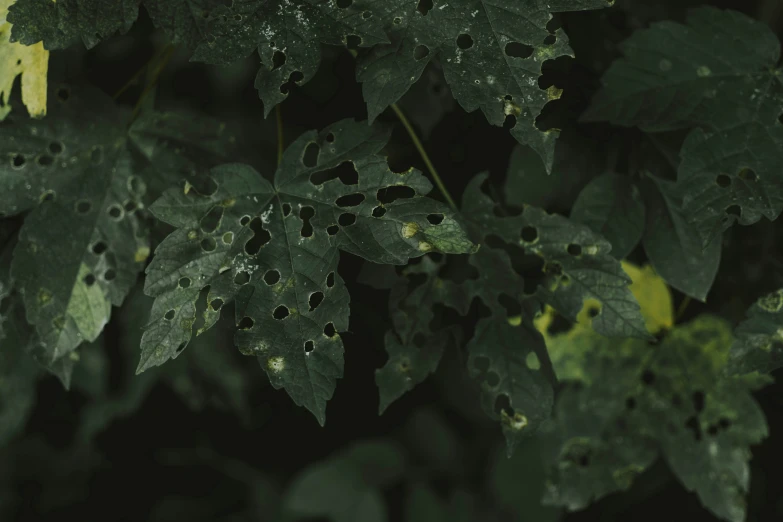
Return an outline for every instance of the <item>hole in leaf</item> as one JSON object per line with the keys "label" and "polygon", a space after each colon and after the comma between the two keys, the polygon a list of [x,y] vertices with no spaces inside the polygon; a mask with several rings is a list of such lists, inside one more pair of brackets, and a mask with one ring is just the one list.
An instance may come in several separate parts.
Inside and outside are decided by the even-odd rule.
{"label": "hole in leaf", "polygon": [[335,138],[334,134],[330,132],[330,133],[327,134],[325,138],[325,141],[329,143],[334,143],[335,139]]}
{"label": "hole in leaf", "polygon": [[190,287],[191,283],[191,279],[187,277],[181,277],[178,283],[179,288],[186,288]]}
{"label": "hole in leaf", "polygon": [[560,314],[555,314],[552,321],[547,328],[547,334],[553,335],[570,331],[573,325],[567,318]]}
{"label": "hole in leaf", "polygon": [[118,220],[122,218],[123,214],[123,209],[119,206],[115,204],[110,206],[107,211],[110,217],[116,220]]}
{"label": "hole in leaf", "polygon": [[402,185],[394,185],[396,186],[385,187],[378,190],[376,196],[379,202],[385,205],[387,205],[398,199],[406,199],[413,198],[416,194],[415,190],[410,187]]}
{"label": "hole in leaf", "polygon": [[302,162],[305,167],[310,168],[317,166],[320,148],[316,143],[312,142],[306,146],[302,159]]}
{"label": "hole in leaf", "polygon": [[601,312],[601,308],[596,306],[591,306],[587,311],[588,317],[593,318],[597,317],[600,313]]}
{"label": "hole in leaf", "polygon": [[224,209],[222,206],[216,206],[211,208],[207,214],[200,219],[200,228],[207,233],[213,233],[219,226],[223,215]]}
{"label": "hole in leaf", "polygon": [[282,206],[283,213],[284,217],[286,217],[290,214],[291,210],[291,205],[287,203],[284,203]]}
{"label": "hole in leaf", "polygon": [[305,353],[309,353],[313,351],[314,347],[314,342],[311,340],[307,340],[304,345],[304,349]]}
{"label": "hole in leaf", "polygon": [[100,255],[104,253],[108,248],[107,244],[103,241],[99,241],[94,244],[92,248],[92,252],[97,255]]}
{"label": "hole in leaf", "polygon": [[339,216],[338,221],[339,225],[345,227],[353,225],[357,221],[356,215],[349,213],[344,213]]}
{"label": "hole in leaf", "polygon": [[313,234],[313,228],[310,223],[310,219],[315,215],[315,210],[309,206],[305,206],[300,209],[299,215],[303,222],[300,234],[303,237],[311,237]]}
{"label": "hole in leaf", "polygon": [[124,209],[126,213],[131,213],[135,211],[137,207],[137,205],[134,201],[130,200],[125,203],[124,208]]}
{"label": "hole in leaf", "polygon": [[373,217],[380,218],[384,216],[386,212],[386,209],[382,206],[378,206],[373,209],[372,214]]}
{"label": "hole in leaf", "polygon": [[78,202],[77,201],[76,208],[77,213],[81,214],[85,214],[89,212],[90,211],[92,206],[90,202],[86,200],[82,200]]}
{"label": "hole in leaf", "polygon": [[241,319],[238,325],[238,328],[242,330],[248,330],[252,328],[254,324],[254,320],[251,318],[246,316]]}
{"label": "hole in leaf", "polygon": [[272,63],[273,65],[272,70],[276,70],[284,65],[286,61],[286,56],[283,52],[279,51],[275,51],[273,54]]}
{"label": "hole in leaf", "polygon": [[247,284],[250,280],[250,274],[245,271],[241,271],[236,274],[236,275],[234,279],[234,283],[237,285],[243,285]]}
{"label": "hole in leaf", "polygon": [[507,114],[504,120],[503,127],[506,130],[510,130],[514,128],[516,126],[517,120],[516,116],[513,114]]}
{"label": "hole in leaf", "polygon": [[115,270],[111,269],[109,269],[104,272],[103,279],[107,281],[111,281],[115,279],[116,278],[116,274]]}
{"label": "hole in leaf", "polygon": [[240,226],[247,226],[247,225],[250,221],[250,216],[246,215],[242,217],[239,222]]}
{"label": "hole in leaf", "polygon": [[214,298],[209,304],[210,309],[214,311],[219,311],[222,307],[224,303],[222,299],[220,298]]}
{"label": "hole in leaf", "polygon": [[497,396],[494,406],[494,410],[496,414],[500,415],[501,412],[505,412],[509,416],[514,416],[514,411],[510,404],[510,400],[507,394],[501,394]]}
{"label": "hole in leaf", "polygon": [[265,273],[263,278],[265,283],[270,286],[275,284],[279,281],[281,277],[280,272],[274,269],[270,269]]}
{"label": "hole in leaf", "polygon": [[550,34],[550,35],[545,38],[543,42],[545,45],[550,46],[556,43],[557,39],[555,35]]}
{"label": "hole in leaf", "polygon": [[702,440],[702,436],[701,427],[697,417],[692,416],[687,419],[685,424],[685,428],[692,431],[694,439],[698,441]]}
{"label": "hole in leaf", "polygon": [[95,283],[96,279],[94,275],[92,274],[88,274],[84,277],[83,281],[87,286],[91,286]]}
{"label": "hole in leaf", "polygon": [[39,166],[46,167],[50,166],[54,163],[54,159],[51,155],[45,154],[44,154],[37,157],[36,161]]}
{"label": "hole in leaf", "polygon": [[362,14],[362,18],[366,20],[372,17],[372,12],[368,11],[364,11]]}
{"label": "hole in leaf", "polygon": [[470,35],[466,33],[463,33],[458,36],[456,41],[457,45],[460,49],[465,50],[470,48],[474,45],[474,41]]}
{"label": "hole in leaf", "polygon": [[353,2],[353,0],[336,0],[336,3],[337,7],[343,9],[351,6]]}
{"label": "hole in leaf", "polygon": [[524,226],[521,231],[521,238],[523,242],[531,243],[535,241],[538,237],[537,228],[529,226]]}
{"label": "hole in leaf", "polygon": [[330,272],[327,276],[326,280],[326,284],[328,288],[332,288],[334,286],[335,282],[335,276],[334,272]]}
{"label": "hole in leaf", "polygon": [[650,369],[646,370],[642,373],[641,379],[644,384],[648,386],[653,385],[655,381],[655,375]]}
{"label": "hole in leaf", "polygon": [[533,54],[534,48],[528,45],[517,42],[509,42],[504,49],[505,54],[510,57],[521,58],[529,58]]}
{"label": "hole in leaf", "polygon": [[[433,7],[433,0],[419,0],[417,7],[417,9],[421,14],[426,16]],[[402,21],[400,18],[395,18],[393,23],[398,24]]]}
{"label": "hole in leaf", "polygon": [[571,243],[567,247],[567,252],[572,256],[577,256],[581,255],[582,251],[582,249],[580,245]]}
{"label": "hole in leaf", "polygon": [[170,321],[171,320],[175,318],[176,313],[174,309],[170,309],[172,310],[167,311],[165,315],[164,316],[165,319]]}
{"label": "hole in leaf", "polygon": [[333,337],[336,333],[335,327],[334,326],[332,322],[326,324],[323,331],[325,336],[329,337],[329,338]]}
{"label": "hole in leaf", "polygon": [[418,61],[428,56],[430,51],[428,47],[424,45],[418,45],[414,50],[414,59]]}
{"label": "hole in leaf", "polygon": [[215,250],[217,246],[217,244],[214,238],[210,236],[203,239],[200,243],[202,250],[206,252],[211,252]]}
{"label": "hole in leaf", "polygon": [[276,307],[274,311],[273,312],[273,317],[277,320],[282,320],[289,316],[290,312],[288,308],[283,305],[279,305],[281,306]]}
{"label": "hole in leaf", "polygon": [[184,341],[178,346],[177,350],[178,353],[183,351],[187,346],[188,343]]}
{"label": "hole in leaf", "polygon": [[731,179],[728,175],[724,174],[721,174],[717,176],[716,181],[717,185],[722,188],[727,188],[731,186]]}
{"label": "hole in leaf", "polygon": [[10,160],[12,168],[17,169],[22,169],[26,165],[26,161],[25,157],[21,154],[15,154]]}
{"label": "hole in leaf", "polygon": [[351,207],[356,206],[362,203],[365,199],[365,195],[361,193],[354,193],[339,197],[335,202],[337,206],[342,207]]}
{"label": "hole in leaf", "polygon": [[324,294],[320,291],[314,293],[310,295],[309,302],[309,307],[310,305],[309,311],[312,311],[316,309],[324,299]]}
{"label": "hole in leaf", "polygon": [[725,209],[725,213],[730,216],[742,217],[741,216],[741,208],[740,206],[735,204],[730,206]]}
{"label": "hole in leaf", "polygon": [[758,178],[754,171],[752,169],[748,168],[744,168],[739,172],[738,176],[742,179],[746,181],[756,181]]}
{"label": "hole in leaf", "polygon": [[427,217],[428,222],[433,225],[438,225],[442,223],[444,219],[445,216],[442,214],[429,214]]}
{"label": "hole in leaf", "polygon": [[314,173],[310,176],[310,182],[317,186],[331,180],[338,179],[345,185],[353,185],[358,184],[358,173],[353,162],[349,161],[344,161],[334,168]]}
{"label": "hole in leaf", "polygon": [[256,217],[250,221],[249,227],[255,232],[253,237],[245,243],[244,251],[249,255],[254,255],[258,253],[262,246],[263,246],[271,240],[271,236],[269,232],[263,228],[263,223],[259,217]]}
{"label": "hole in leaf", "polygon": [[332,236],[336,235],[339,231],[339,226],[337,225],[330,225],[326,230],[329,235]]}

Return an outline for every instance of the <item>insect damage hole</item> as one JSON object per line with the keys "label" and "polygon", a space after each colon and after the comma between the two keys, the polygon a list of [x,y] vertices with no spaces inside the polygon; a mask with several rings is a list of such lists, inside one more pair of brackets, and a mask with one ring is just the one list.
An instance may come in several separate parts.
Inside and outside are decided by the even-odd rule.
{"label": "insect damage hole", "polygon": [[309,311],[313,311],[320,305],[324,298],[323,292],[318,291],[310,295],[309,300]]}
{"label": "insect damage hole", "polygon": [[83,281],[87,286],[91,286],[95,283],[96,279],[94,275],[92,274],[88,274],[84,277]]}
{"label": "insect damage hole", "polygon": [[335,281],[335,276],[334,272],[330,272],[327,276],[326,280],[326,284],[328,288],[330,288],[334,287]]}
{"label": "insect damage hole", "polygon": [[345,227],[351,226],[351,225],[355,224],[357,219],[356,215],[349,213],[344,213],[339,216],[338,221],[339,225]]}
{"label": "insect damage hole", "polygon": [[336,336],[336,330],[332,322],[326,324],[323,330],[324,335],[329,338],[332,338],[335,334]]}
{"label": "insect damage hole", "polygon": [[[426,16],[433,7],[433,0],[419,0],[417,7],[417,9],[422,15]],[[401,18],[398,22],[396,17],[393,23],[397,24],[401,23]]]}
{"label": "insect damage hole", "polygon": [[307,206],[303,206],[300,210],[299,216],[302,221],[302,227],[300,233],[301,237],[311,237],[313,234],[313,228],[310,223],[310,219],[315,215],[315,211],[313,207]]}
{"label": "insect damage hole", "polygon": [[526,226],[522,228],[520,236],[523,242],[530,243],[535,242],[538,238],[538,233],[536,227]]}
{"label": "insect damage hole", "polygon": [[263,277],[265,283],[270,286],[276,284],[280,280],[281,276],[279,270],[271,269],[266,272]]}
{"label": "insect damage hole", "polygon": [[439,225],[443,222],[444,218],[444,214],[429,214],[427,217],[428,222],[433,225]]}
{"label": "insect damage hole", "polygon": [[200,243],[201,249],[205,252],[211,252],[215,250],[217,246],[217,243],[214,238],[210,237],[205,237]]}
{"label": "insect damage hole", "polygon": [[263,228],[263,223],[259,217],[255,217],[249,224],[250,229],[254,232],[254,236],[245,243],[244,250],[249,255],[256,255],[263,246],[271,240],[271,235],[267,230]]}
{"label": "insect damage hole", "polygon": [[238,328],[242,330],[247,330],[251,329],[254,325],[255,323],[253,319],[249,317],[245,316],[240,321],[238,325]]}
{"label": "insect damage hole", "polygon": [[394,186],[385,187],[378,190],[376,196],[377,200],[384,205],[387,205],[392,203],[398,199],[408,199],[413,198],[416,194],[414,189],[410,187],[402,185],[396,185]]}
{"label": "insect damage hole", "polygon": [[245,271],[241,271],[236,274],[236,275],[234,279],[234,283],[237,285],[243,285],[247,284],[250,280],[250,274]]}
{"label": "insect damage hole", "polygon": [[116,271],[112,269],[109,269],[105,271],[103,275],[103,279],[106,281],[111,281],[115,279],[116,277]]}
{"label": "insect damage hole", "polygon": [[727,188],[731,186],[731,179],[728,175],[724,174],[721,174],[716,177],[716,183],[719,187],[723,188]]}
{"label": "insect damage hole", "polygon": [[288,308],[284,305],[280,305],[274,309],[273,314],[274,319],[278,320],[282,320],[289,316],[290,312]]}
{"label": "insect damage hole", "polygon": [[474,44],[473,38],[467,33],[462,33],[457,37],[456,42],[458,47],[463,50],[466,50],[472,47]]}
{"label": "insect damage hole", "polygon": [[175,310],[174,309],[170,309],[172,310],[169,310],[165,313],[164,318],[165,319],[169,321],[173,320],[176,314]]}
{"label": "insect damage hole", "polygon": [[327,227],[326,232],[327,230],[328,235],[332,236],[336,235],[339,231],[340,229],[338,225],[334,224]]}
{"label": "insect damage hole", "polygon": [[414,50],[413,55],[415,60],[420,60],[428,56],[430,52],[429,48],[425,45],[418,45]]}
{"label": "insect damage hole", "polygon": [[209,308],[214,311],[219,311],[222,307],[224,303],[224,301],[220,298],[214,298],[209,304]]}
{"label": "insect damage hole", "polygon": [[749,168],[744,168],[738,173],[738,177],[746,181],[756,181],[759,179],[753,169]]}
{"label": "insect damage hole", "polygon": [[342,184],[347,185],[354,185],[358,184],[358,172],[353,162],[349,160],[346,160],[338,165],[337,167],[313,173],[310,177],[310,182],[314,185],[318,186],[335,179],[339,179]]}
{"label": "insect damage hole", "polygon": [[200,228],[206,233],[212,233],[219,227],[223,214],[224,210],[222,206],[215,206],[210,209],[206,215],[201,218],[200,223]]}
{"label": "insect damage hole", "polygon": [[86,200],[82,200],[78,202],[77,203],[75,208],[77,213],[82,214],[86,214],[91,210],[92,206],[90,202]]}
{"label": "insect damage hole", "polygon": [[373,207],[372,216],[376,218],[381,218],[385,215],[386,211],[386,209],[382,206],[378,206],[374,208]]}
{"label": "insect damage hole", "polygon": [[308,354],[314,350],[314,341],[310,340],[309,340],[304,343],[304,350],[306,354]]}
{"label": "insect damage hole", "polygon": [[576,257],[581,255],[582,251],[582,250],[581,246],[577,244],[571,243],[572,244],[568,244],[567,249],[568,254]]}
{"label": "insect damage hole", "polygon": [[92,252],[96,255],[102,255],[108,248],[107,244],[103,241],[99,241],[94,244],[92,248]]}
{"label": "insect damage hole", "polygon": [[533,54],[534,48],[531,46],[517,42],[510,42],[505,45],[504,51],[507,56],[517,58],[523,58],[521,59],[529,58]]}
{"label": "insect damage hole", "polygon": [[302,158],[302,162],[305,167],[310,168],[317,166],[318,162],[318,158],[320,153],[320,149],[319,145],[314,142],[310,142],[306,147],[303,154]]}
{"label": "insect damage hole", "polygon": [[365,195],[361,193],[352,193],[339,197],[335,202],[336,205],[342,208],[349,207],[357,206],[362,203],[365,199]]}
{"label": "insect damage hole", "polygon": [[282,52],[278,50],[273,53],[272,61],[273,65],[272,70],[278,69],[284,65],[286,61],[286,55]]}
{"label": "insect damage hole", "polygon": [[16,154],[10,157],[10,162],[13,169],[19,170],[25,167],[26,163],[26,159],[24,155],[20,154]]}
{"label": "insect damage hole", "polygon": [[184,289],[189,288],[191,285],[191,279],[188,277],[183,277],[179,279],[178,283],[178,287]]}
{"label": "insect damage hole", "polygon": [[123,217],[124,213],[122,208],[118,205],[115,204],[110,206],[107,210],[109,216],[116,221],[118,221]]}

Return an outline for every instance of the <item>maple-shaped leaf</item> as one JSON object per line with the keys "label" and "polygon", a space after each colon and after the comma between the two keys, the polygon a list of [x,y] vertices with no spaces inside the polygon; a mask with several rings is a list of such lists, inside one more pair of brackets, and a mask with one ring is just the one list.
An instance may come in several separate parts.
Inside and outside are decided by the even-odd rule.
{"label": "maple-shaped leaf", "polygon": [[609,241],[612,246],[612,255],[619,260],[629,255],[642,238],[645,224],[645,208],[639,188],[628,177],[612,173],[606,173],[588,183],[579,195],[571,211],[570,220],[586,225]]}
{"label": "maple-shaped leaf", "polygon": [[212,13],[218,8],[227,4],[224,0],[144,0],[144,6],[149,14],[155,26],[163,29],[171,42],[177,44],[181,44],[190,49],[195,49],[200,43],[204,42],[209,33],[209,25],[214,22],[215,18]]}
{"label": "maple-shaped leaf", "polygon": [[571,339],[573,347],[583,350],[578,385],[565,387],[555,407],[555,422],[548,435],[559,441],[552,454],[551,479],[544,502],[578,509],[607,494],[629,488],[635,478],[661,454],[684,486],[697,494],[704,505],[718,517],[733,522],[744,521],[749,478],[750,447],[768,435],[763,413],[750,392],[768,383],[769,379],[756,375],[729,377],[723,376],[732,340],[729,324],[719,318],[704,315],[671,331],[658,346],[632,339],[611,343],[586,329]]}
{"label": "maple-shaped leaf", "polygon": [[362,46],[370,46],[388,41],[376,18],[362,15],[365,11],[356,6],[338,7],[336,3],[310,0],[235,0],[231,6],[214,10],[211,14],[212,21],[208,25],[208,34],[195,50],[193,60],[214,64],[230,63],[246,56],[257,49],[263,63],[255,82],[267,114],[288,96],[288,90],[283,86],[290,81],[300,83],[309,80],[315,74],[321,59],[320,44],[345,45],[349,36],[353,35],[360,38]]}
{"label": "maple-shaped leaf", "polygon": [[763,373],[772,372],[783,365],[783,288],[759,298],[747,312],[748,318],[737,326],[734,333],[736,338],[731,348],[728,370],[732,374],[743,374],[756,371]]}
{"label": "maple-shaped leaf", "polygon": [[603,87],[584,116],[586,120],[607,120],[622,126],[638,126],[649,133],[694,127],[682,146],[677,188],[689,221],[694,224],[703,246],[736,221],[747,226],[764,217],[774,221],[783,209],[783,178],[779,166],[783,160],[783,127],[778,120],[783,102],[783,84],[779,67],[780,43],[767,25],[737,12],[706,7],[690,11],[685,25],[670,21],[653,24],[651,28],[635,32],[622,46],[625,57],[615,62],[603,78]]}
{"label": "maple-shaped leaf", "polygon": [[[15,123],[0,128],[0,151],[7,160],[0,167],[0,212],[11,216],[28,210],[14,254],[12,273],[19,291],[23,295],[28,319],[35,325],[43,352],[41,359],[47,366],[65,356],[84,341],[94,341],[109,319],[112,305],[118,306],[134,282],[151,252],[144,216],[148,180],[154,180],[149,159],[161,157],[162,143],[139,141],[139,133],[128,138],[129,111],[118,108],[109,97],[97,90],[62,85],[51,88],[50,97],[53,101],[49,116],[42,121],[15,117]],[[171,150],[170,156],[184,157],[200,147],[182,145],[190,139],[198,141],[205,135],[194,131],[202,127],[194,120],[191,134],[180,134],[170,148],[182,148],[179,154]],[[142,123],[153,117],[163,133],[170,116],[153,114],[141,118]],[[209,162],[205,154],[195,157],[201,163]]]}
{"label": "maple-shaped leaf", "polygon": [[11,24],[6,21],[7,11],[13,0],[0,0],[0,121],[12,110],[8,102],[16,76],[21,76],[22,101],[32,116],[41,117],[46,114],[47,94],[47,81],[49,52],[45,50],[41,44],[26,46],[11,42]]}
{"label": "maple-shaped leaf", "polygon": [[546,27],[553,13],[603,8],[613,4],[611,0],[561,0],[533,5],[513,0],[435,0],[428,3],[396,0],[386,2],[354,2],[356,8],[366,8],[372,19],[381,20],[390,42],[376,44],[368,53],[358,56],[357,79],[362,83],[370,121],[403,96],[420,77],[428,63],[435,58],[440,61],[446,79],[457,101],[468,112],[481,109],[491,124],[502,127],[508,116],[516,119],[511,134],[519,141],[530,146],[543,158],[547,172],[552,169],[557,130],[541,131],[534,122],[547,103],[560,97],[560,90],[554,87],[544,90],[538,86],[543,62],[563,56],[573,56],[566,34],[561,28],[552,33]]}
{"label": "maple-shaped leaf", "polygon": [[402,264],[427,252],[462,253],[475,249],[446,206],[425,196],[432,186],[418,171],[390,172],[385,159],[375,155],[388,141],[389,131],[346,120],[318,132],[307,132],[287,149],[271,184],[248,165],[228,164],[213,169],[211,177],[216,187],[212,193],[199,193],[190,183],[170,189],[150,208],[158,218],[178,228],[158,246],[147,272],[144,292],[156,298],[143,340],[139,372],[177,356],[189,341],[196,318],[196,301],[202,289],[209,288],[202,332],[213,325],[225,303],[236,300],[237,345],[244,354],[256,356],[276,389],[284,387],[296,404],[306,406],[323,425],[326,405],[343,370],[343,345],[338,333],[348,328],[349,295],[337,271],[340,248],[375,263]]}
{"label": "maple-shaped leaf", "polygon": [[642,241],[648,259],[657,272],[674,288],[700,301],[704,301],[716,278],[722,255],[722,241],[716,239],[704,247],[695,226],[687,221],[687,208],[682,207],[682,198],[677,194],[674,182],[648,175],[642,185],[647,211],[646,227]]}
{"label": "maple-shaped leaf", "polygon": [[118,32],[123,33],[128,31],[137,18],[140,0],[17,0],[9,9],[8,19],[13,25],[11,40],[28,46],[42,41],[45,49],[49,50],[65,48],[80,39],[89,50],[102,40]]}

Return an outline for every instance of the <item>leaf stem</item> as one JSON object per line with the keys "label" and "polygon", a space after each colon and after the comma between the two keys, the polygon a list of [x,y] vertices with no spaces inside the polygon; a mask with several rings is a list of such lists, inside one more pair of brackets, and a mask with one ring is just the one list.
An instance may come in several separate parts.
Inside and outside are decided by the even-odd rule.
{"label": "leaf stem", "polygon": [[155,62],[167,51],[170,46],[168,45],[157,50],[149,60],[140,68],[133,75],[112,97],[115,101],[120,96],[128,89],[148,70],[150,65]]}
{"label": "leaf stem", "polygon": [[284,143],[283,128],[282,113],[280,104],[277,104],[275,108],[276,114],[277,136],[277,163],[279,166],[282,161],[284,152]]}
{"label": "leaf stem", "polygon": [[160,59],[156,62],[151,60],[149,65],[155,64],[147,81],[145,87],[135,105],[133,110],[132,119],[133,121],[138,115],[142,104],[146,97],[156,86],[160,75],[165,68],[173,54],[176,47],[172,44],[168,44],[160,54]]}
{"label": "leaf stem", "polygon": [[690,296],[685,296],[685,299],[681,303],[676,312],[675,317],[675,323],[678,323],[684,314],[688,306],[692,300]]}
{"label": "leaf stem", "polygon": [[409,121],[399,107],[395,104],[391,104],[391,107],[395,112],[408,133],[428,169],[435,183],[450,206],[458,213],[460,211],[442,181],[422,144]]}

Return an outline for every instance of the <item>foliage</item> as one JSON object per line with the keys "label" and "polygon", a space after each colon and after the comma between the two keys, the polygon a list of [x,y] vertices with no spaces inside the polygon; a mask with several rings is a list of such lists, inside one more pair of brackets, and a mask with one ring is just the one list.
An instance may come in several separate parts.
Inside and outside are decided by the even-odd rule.
{"label": "foliage", "polygon": [[[204,418],[230,442],[168,440],[155,419],[153,472],[196,465],[233,484],[233,492],[156,499],[143,514],[151,520],[294,520],[317,517],[334,521],[559,520],[594,503],[619,517],[669,483],[691,493],[710,520],[759,520],[779,507],[765,505],[757,455],[779,420],[763,395],[783,361],[783,173],[783,72],[774,20],[714,6],[671,6],[671,20],[656,6],[612,0],[328,0],[0,0],[0,478],[0,516],[75,505],[90,481],[117,461],[105,439],[160,407],[170,417]],[[64,443],[52,443],[47,414],[78,409]],[[30,502],[4,499],[31,477],[56,484]],[[247,498],[242,512],[225,508],[239,489]],[[61,410],[45,404],[49,397],[78,404]],[[368,391],[373,374],[380,402]]]}

